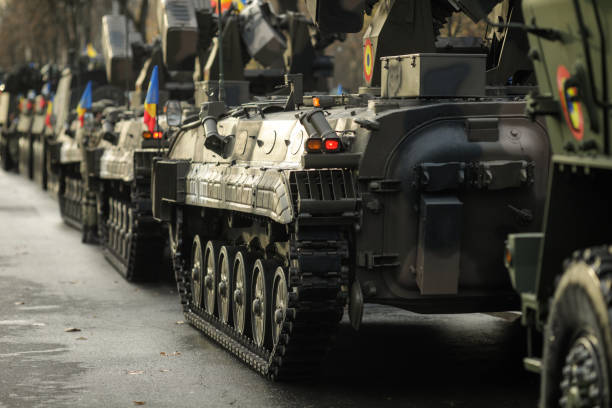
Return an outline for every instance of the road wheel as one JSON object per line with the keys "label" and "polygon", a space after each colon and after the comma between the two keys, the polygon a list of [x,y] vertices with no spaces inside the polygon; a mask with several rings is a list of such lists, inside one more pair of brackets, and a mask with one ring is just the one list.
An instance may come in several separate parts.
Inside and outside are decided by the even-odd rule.
{"label": "road wheel", "polygon": [[270,346],[271,332],[269,326],[271,306],[271,275],[275,269],[271,269],[269,263],[258,258],[253,267],[251,295],[252,302],[251,309],[251,321],[253,340],[257,346]]}
{"label": "road wheel", "polygon": [[191,289],[191,298],[192,304],[196,307],[201,307],[202,303],[202,286],[204,270],[204,265],[202,253],[203,253],[200,239],[198,235],[196,235],[193,242],[192,248]]}
{"label": "road wheel", "polygon": [[231,285],[233,281],[233,276],[232,278],[235,248],[231,246],[224,246],[219,250],[217,284],[217,303],[219,319],[222,323],[227,324],[229,323],[231,314],[231,304],[232,294]]}
{"label": "road wheel", "polygon": [[272,306],[270,315],[271,319],[272,338],[274,346],[277,344],[285,318],[289,300],[288,295],[288,290],[286,276],[283,268],[280,266],[276,268],[273,280],[272,293]]}
{"label": "road wheel", "polygon": [[573,259],[566,261],[565,268],[555,292],[545,332],[541,395],[541,407],[610,407],[610,388],[612,360],[612,328],[610,324],[610,317],[612,298],[612,248],[603,248],[589,249],[575,255]]}
{"label": "road wheel", "polygon": [[207,314],[214,315],[215,311],[217,279],[219,246],[216,242],[208,241],[205,248],[204,263],[205,269],[203,270],[204,274],[202,283],[203,305]]}
{"label": "road wheel", "polygon": [[250,332],[250,308],[251,276],[251,272],[253,268],[252,258],[248,253],[246,248],[242,248],[237,251],[234,259],[232,277],[233,281],[232,286],[232,306],[233,324],[236,331],[241,334],[246,334]]}

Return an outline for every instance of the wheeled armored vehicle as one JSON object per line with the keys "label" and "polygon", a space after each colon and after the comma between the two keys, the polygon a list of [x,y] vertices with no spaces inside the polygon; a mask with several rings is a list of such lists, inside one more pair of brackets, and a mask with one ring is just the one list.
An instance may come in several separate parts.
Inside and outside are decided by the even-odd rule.
{"label": "wheeled armored vehicle", "polygon": [[611,41],[609,22],[612,17],[612,3],[604,1],[523,0],[523,12],[529,25],[521,28],[529,32],[530,54],[538,81],[538,90],[528,97],[527,113],[535,118],[545,118],[551,141],[553,153],[544,222],[541,229],[533,229],[531,233],[513,234],[508,237],[505,261],[516,289],[521,294],[523,322],[528,331],[528,354],[524,361],[526,369],[541,374],[540,407],[607,407],[611,406],[612,356],[611,294],[612,282],[612,226],[610,185],[612,181],[612,135],[610,125]]}

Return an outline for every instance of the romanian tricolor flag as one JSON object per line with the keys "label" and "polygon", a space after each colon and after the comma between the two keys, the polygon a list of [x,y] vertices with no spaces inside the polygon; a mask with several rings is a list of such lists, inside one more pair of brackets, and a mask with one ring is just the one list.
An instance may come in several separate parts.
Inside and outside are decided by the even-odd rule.
{"label": "romanian tricolor flag", "polygon": [[77,112],[81,127],[85,126],[84,125],[84,121],[85,113],[92,108],[92,85],[91,81],[89,81],[77,107]]}
{"label": "romanian tricolor flag", "polygon": [[[238,11],[241,11],[246,3],[246,0],[221,0],[221,8],[222,12],[223,12],[227,11],[230,7],[232,3],[236,5]],[[215,14],[218,13],[217,8],[218,0],[212,0],[211,5]]]}
{"label": "romanian tricolor flag", "polygon": [[52,128],[52,122],[53,106],[53,102],[54,96],[51,96],[48,102],[47,103],[47,108],[46,112],[45,123],[47,127]]}
{"label": "romanian tricolor flag", "polygon": [[147,126],[150,132],[155,132],[156,128],[157,120],[157,106],[159,102],[158,75],[158,66],[154,66],[151,76],[147,94],[144,105],[144,122]]}

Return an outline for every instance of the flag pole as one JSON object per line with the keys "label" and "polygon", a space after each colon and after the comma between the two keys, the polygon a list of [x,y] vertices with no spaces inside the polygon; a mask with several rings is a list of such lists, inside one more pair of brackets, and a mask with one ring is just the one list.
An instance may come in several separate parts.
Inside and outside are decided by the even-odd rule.
{"label": "flag pole", "polygon": [[222,12],[221,13],[222,5],[222,0],[217,0],[218,24],[218,31],[219,29],[218,38],[218,55],[219,61],[218,68],[219,66],[218,99],[219,102],[223,102],[225,98],[224,82],[223,63],[223,35]]}
{"label": "flag pole", "polygon": [[[126,60],[128,59],[129,55],[129,40],[130,42],[129,35],[129,24],[128,20],[127,15],[124,15],[125,27],[125,32],[126,36],[125,41],[125,54]],[[129,88],[130,88],[129,81],[129,76],[126,76],[125,85],[126,89],[125,90],[125,95],[126,109],[128,110],[130,109],[130,105]]]}

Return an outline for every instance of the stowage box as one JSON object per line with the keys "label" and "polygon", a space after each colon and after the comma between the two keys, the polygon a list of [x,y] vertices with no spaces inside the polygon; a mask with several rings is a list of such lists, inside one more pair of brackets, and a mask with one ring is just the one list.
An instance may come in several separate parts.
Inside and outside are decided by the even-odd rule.
{"label": "stowage box", "polygon": [[486,54],[448,54],[421,53],[396,56],[381,57],[381,94],[382,98],[411,97],[481,97],[485,95],[486,66]]}

